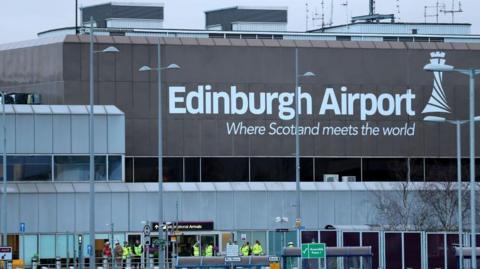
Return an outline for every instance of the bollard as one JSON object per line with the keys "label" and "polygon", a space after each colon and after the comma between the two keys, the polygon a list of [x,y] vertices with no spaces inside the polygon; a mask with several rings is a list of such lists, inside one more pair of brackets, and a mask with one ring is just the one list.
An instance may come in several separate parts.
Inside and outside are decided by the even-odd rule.
{"label": "bollard", "polygon": [[59,256],[57,256],[55,260],[56,262],[55,261],[56,269],[61,269],[61,260]]}
{"label": "bollard", "polygon": [[37,269],[37,260],[38,259],[34,258],[32,260],[32,269]]}
{"label": "bollard", "polygon": [[129,255],[126,259],[126,269],[131,269],[131,258]]}
{"label": "bollard", "polygon": [[148,268],[147,266],[148,269],[152,269],[154,262],[154,256],[153,254],[149,254],[148,265],[147,264]]}
{"label": "bollard", "polygon": [[108,258],[107,256],[103,256],[103,269],[107,269],[109,268],[108,265],[109,267]]}

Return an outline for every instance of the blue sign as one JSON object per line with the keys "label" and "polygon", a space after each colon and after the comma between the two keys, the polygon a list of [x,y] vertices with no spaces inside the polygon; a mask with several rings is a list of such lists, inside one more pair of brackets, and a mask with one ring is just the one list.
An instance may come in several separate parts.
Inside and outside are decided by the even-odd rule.
{"label": "blue sign", "polygon": [[20,223],[19,227],[19,231],[22,233],[24,233],[26,228],[25,225],[25,223],[21,222],[23,223]]}
{"label": "blue sign", "polygon": [[93,246],[89,245],[87,247],[87,254],[90,255],[92,254],[92,247]]}

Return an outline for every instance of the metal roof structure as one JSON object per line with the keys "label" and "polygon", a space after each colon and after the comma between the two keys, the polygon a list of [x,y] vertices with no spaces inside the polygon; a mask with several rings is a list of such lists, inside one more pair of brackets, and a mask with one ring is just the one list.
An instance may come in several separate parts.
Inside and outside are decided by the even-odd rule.
{"label": "metal roof structure", "polygon": [[[295,182],[207,182],[195,183],[189,182],[187,183],[164,183],[164,191],[167,192],[291,192],[295,191]],[[305,192],[330,191],[394,191],[398,190],[402,187],[401,182],[301,182],[301,190]],[[8,183],[7,192],[10,193],[87,193],[89,190],[89,182],[17,182],[15,183]],[[97,182],[95,188],[97,193],[114,193],[131,192],[138,193],[142,192],[149,193],[158,192],[158,183],[134,183],[112,182]],[[410,185],[411,190],[420,190],[433,183],[411,182]],[[436,187],[441,188],[441,183]]]}
{"label": "metal roof structure", "polygon": [[[88,105],[35,105],[13,104],[5,104],[5,110],[6,114],[35,114],[50,115],[48,114],[67,115],[71,114],[80,115],[85,115],[89,114],[90,108]],[[94,105],[94,115],[124,115],[124,113],[114,105]],[[3,106],[0,105],[0,113],[4,112],[3,111]]]}
{"label": "metal roof structure", "polygon": [[164,20],[164,9],[163,4],[131,3],[110,2],[91,6],[85,6],[81,8],[82,14],[82,22],[84,23],[89,21],[92,16],[99,27],[107,27],[107,20],[116,19],[129,19],[152,20]]}

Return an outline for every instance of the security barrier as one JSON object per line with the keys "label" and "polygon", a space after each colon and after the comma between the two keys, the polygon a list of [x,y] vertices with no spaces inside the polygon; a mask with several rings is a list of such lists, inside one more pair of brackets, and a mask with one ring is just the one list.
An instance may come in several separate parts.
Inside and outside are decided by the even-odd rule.
{"label": "security barrier", "polygon": [[302,256],[301,249],[296,247],[287,247],[282,250],[283,269],[290,269],[298,266],[298,260],[302,259],[302,269],[324,268],[323,269],[329,268],[346,269],[352,268],[372,269],[372,252],[371,247],[326,247],[326,263],[320,263],[318,259],[309,259],[301,258]]}
{"label": "security barrier", "polygon": [[270,256],[254,256],[238,257],[237,261],[228,262],[224,256],[220,256],[208,257],[200,256],[202,257],[178,257],[175,266],[176,269],[191,268],[223,268],[227,269],[244,268],[256,268],[269,267],[270,263],[269,260]]}

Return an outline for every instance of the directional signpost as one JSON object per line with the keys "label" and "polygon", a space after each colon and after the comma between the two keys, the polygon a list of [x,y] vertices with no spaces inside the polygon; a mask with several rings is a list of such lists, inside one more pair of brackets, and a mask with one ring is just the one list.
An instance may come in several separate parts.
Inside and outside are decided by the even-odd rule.
{"label": "directional signpost", "polygon": [[302,249],[301,253],[302,259],[323,259],[324,261],[324,269],[326,269],[326,247],[325,243],[311,243],[309,244],[302,244]]}
{"label": "directional signpost", "polygon": [[11,261],[12,259],[12,248],[10,247],[0,247],[0,260],[3,261]]}

